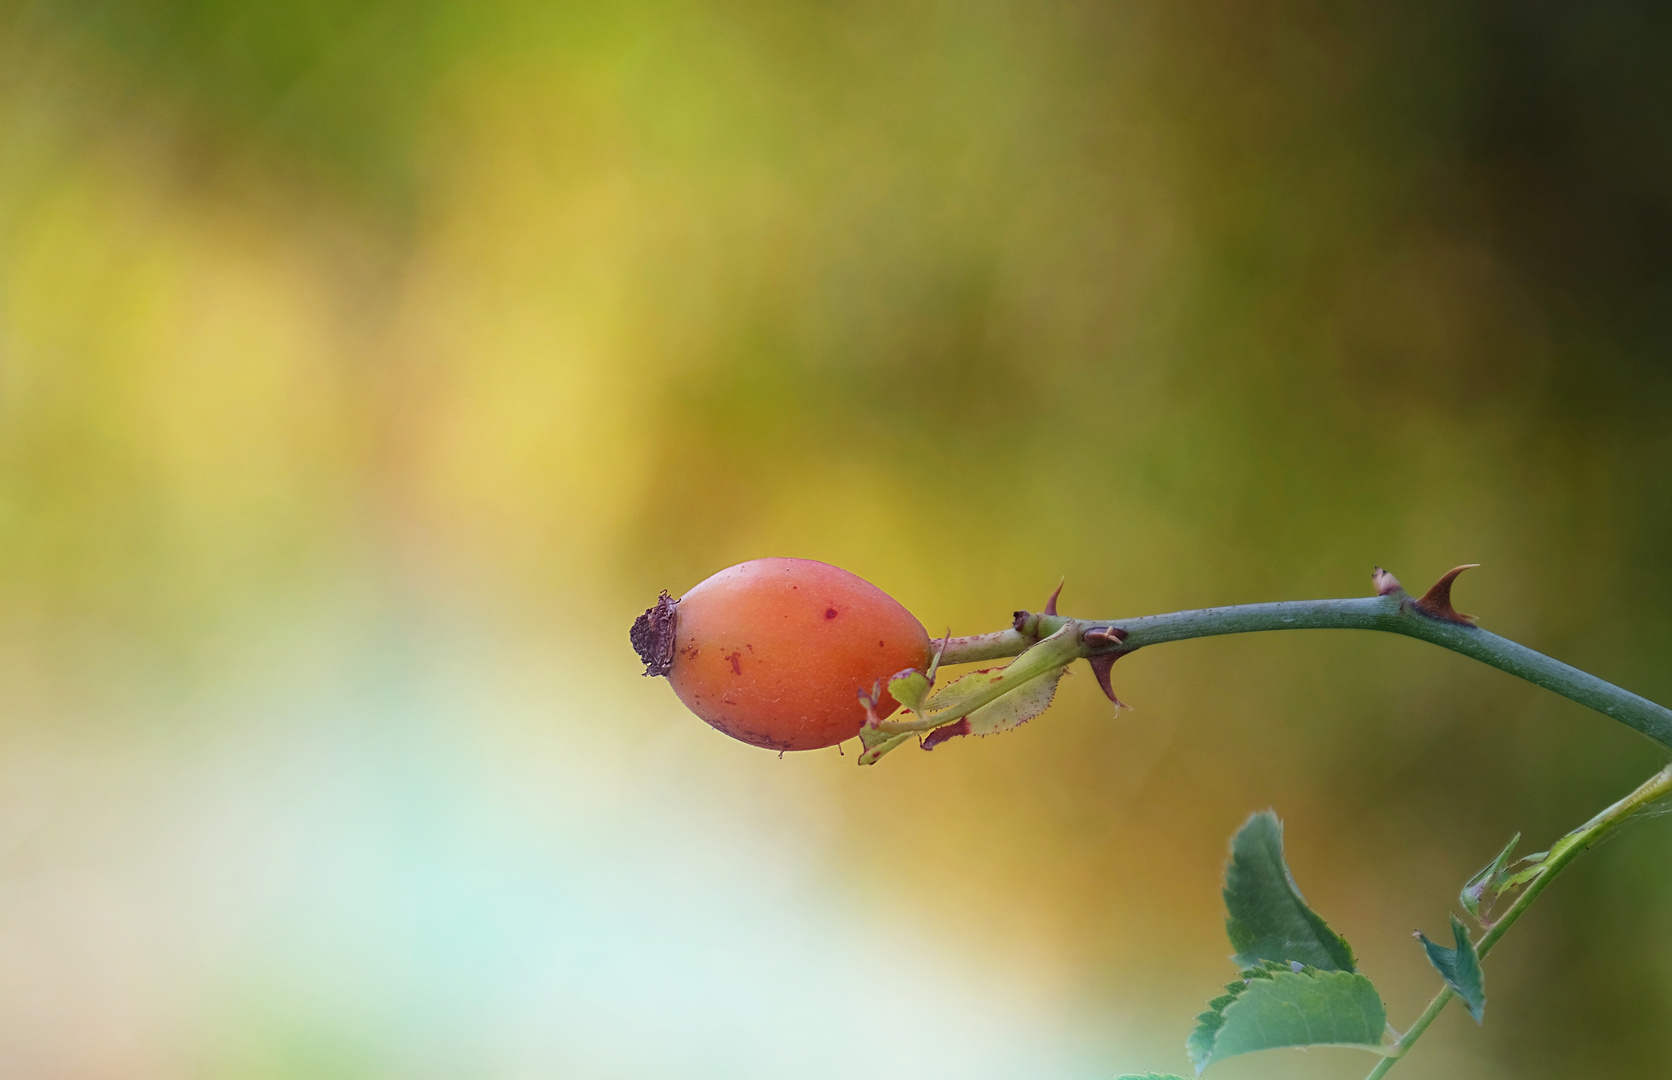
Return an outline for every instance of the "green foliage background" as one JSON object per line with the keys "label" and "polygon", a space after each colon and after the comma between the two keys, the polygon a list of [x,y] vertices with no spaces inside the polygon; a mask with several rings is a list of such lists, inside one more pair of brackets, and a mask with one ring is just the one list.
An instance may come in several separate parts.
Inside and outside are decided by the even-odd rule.
{"label": "green foliage background", "polygon": [[[1479,561],[1457,601],[1490,627],[1661,701],[1672,701],[1672,66],[1672,18],[1656,4],[649,3],[68,1],[0,6],[0,816],[10,849],[0,870],[3,1071],[58,1076],[706,1075],[792,1075],[863,1051],[852,1013],[798,1013],[783,1046],[687,1005],[701,981],[677,954],[625,989],[560,949],[593,930],[541,898],[606,861],[629,884],[661,858],[652,840],[547,848],[546,812],[587,836],[628,814],[716,816],[715,855],[802,867],[766,902],[749,870],[703,878],[705,902],[796,918],[809,939],[877,938],[994,979],[1018,1028],[1015,1076],[1181,1069],[1188,1019],[1230,974],[1217,907],[1226,839],[1251,810],[1276,806],[1307,898],[1351,939],[1401,1025],[1435,985],[1409,928],[1439,932],[1459,885],[1519,829],[1536,848],[1631,788],[1658,761],[1653,747],[1607,719],[1416,642],[1323,634],[1194,642],[1121,661],[1115,680],[1135,711],[1114,718],[1089,678],[1067,680],[1052,712],[1014,733],[858,770],[833,752],[778,760],[703,730],[631,662],[624,628],[653,596],[755,555],[798,554],[846,565],[901,597],[933,631],[995,629],[1067,576],[1064,611],[1106,617],[1241,601],[1366,593],[1373,562],[1418,588],[1457,562]],[[1672,1054],[1672,835],[1651,821],[1564,878],[1492,961],[1492,1022],[1448,1015],[1421,1048],[1435,1076],[1651,1076]],[[951,998],[911,1047],[873,1050],[875,1075],[964,1075],[957,1022],[995,1007]],[[576,1050],[564,996],[618,999],[628,1050]],[[1350,1076],[1358,1061],[1329,1052],[1216,1066],[1227,1076]],[[789,951],[774,1000],[828,991],[831,972]],[[548,959],[506,927],[554,935]],[[828,1019],[831,1046],[796,1041]],[[704,942],[701,920],[666,940]]]}

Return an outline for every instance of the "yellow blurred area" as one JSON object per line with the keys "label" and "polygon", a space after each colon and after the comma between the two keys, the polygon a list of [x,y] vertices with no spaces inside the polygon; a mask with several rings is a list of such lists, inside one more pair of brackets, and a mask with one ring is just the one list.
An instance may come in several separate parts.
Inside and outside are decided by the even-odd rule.
{"label": "yellow blurred area", "polygon": [[[1191,1017],[1231,974],[1218,894],[1227,837],[1250,811],[1276,806],[1307,898],[1350,938],[1402,1025],[1435,982],[1408,930],[1441,928],[1458,886],[1518,829],[1537,847],[1632,787],[1658,752],[1611,721],[1421,644],[1325,633],[1191,642],[1121,660],[1117,717],[1083,671],[1024,729],[856,769],[850,749],[776,758],[708,731],[636,663],[625,630],[642,607],[747,557],[796,554],[844,565],[901,598],[933,633],[995,630],[1066,577],[1065,612],[1106,618],[1254,600],[1364,594],[1375,563],[1417,588],[1456,562],[1479,561],[1458,601],[1493,630],[1669,701],[1672,345],[1672,150],[1658,121],[1666,22],[1621,5],[1584,14],[1317,4],[1187,9],[1148,3],[451,5],[81,1],[15,8],[0,21],[0,1075],[49,1077],[1072,1077],[1180,1070]],[[1466,1078],[1655,1075],[1672,1006],[1672,840],[1656,820],[1586,859],[1492,959],[1486,1028],[1446,1015],[1403,1071]],[[1367,1072],[1346,1050],[1236,1059],[1215,1076],[1324,1078]]]}

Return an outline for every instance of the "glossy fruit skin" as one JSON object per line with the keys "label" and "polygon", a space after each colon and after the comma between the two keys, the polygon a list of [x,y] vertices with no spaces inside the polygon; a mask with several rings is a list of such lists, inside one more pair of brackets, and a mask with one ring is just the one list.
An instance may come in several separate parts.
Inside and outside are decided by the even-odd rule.
{"label": "glossy fruit skin", "polygon": [[[667,676],[678,697],[693,712],[720,731],[753,745],[776,750],[807,750],[831,746],[856,736],[866,716],[857,694],[907,667],[926,668],[930,641],[922,624],[889,595],[858,576],[826,563],[796,558],[761,558],[725,569],[692,588],[678,601],[673,657]],[[885,716],[898,706],[885,692],[877,713]]]}

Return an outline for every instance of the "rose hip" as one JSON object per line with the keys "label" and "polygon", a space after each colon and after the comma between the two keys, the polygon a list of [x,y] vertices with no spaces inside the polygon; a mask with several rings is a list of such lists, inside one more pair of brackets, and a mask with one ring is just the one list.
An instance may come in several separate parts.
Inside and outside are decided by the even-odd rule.
{"label": "rose hip", "polygon": [[[709,577],[674,602],[666,594],[633,624],[632,641],[650,675],[666,675],[679,698],[696,715],[723,732],[750,744],[776,750],[805,750],[831,746],[857,735],[866,715],[857,694],[907,667],[925,668],[930,644],[924,627],[903,606],[875,586],[840,568],[804,558],[762,558],[739,564]],[[877,715],[888,716],[898,705],[884,691]]]}

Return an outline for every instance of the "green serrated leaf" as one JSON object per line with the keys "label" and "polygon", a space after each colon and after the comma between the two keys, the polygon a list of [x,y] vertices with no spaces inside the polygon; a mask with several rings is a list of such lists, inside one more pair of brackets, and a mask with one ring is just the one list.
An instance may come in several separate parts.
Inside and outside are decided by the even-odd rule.
{"label": "green serrated leaf", "polygon": [[923,717],[938,724],[959,719],[1049,673],[1058,672],[1078,657],[1080,646],[1074,624],[1068,623],[1060,630],[1032,646],[1005,667],[983,669],[968,673],[933,692],[924,703]]}
{"label": "green serrated leaf", "polygon": [[1199,1074],[1211,1064],[1244,1053],[1270,1049],[1321,1046],[1351,1047],[1385,1055],[1392,1049],[1381,1042],[1386,1022],[1386,1009],[1370,979],[1356,973],[1302,966],[1299,971],[1281,964],[1269,963],[1244,971],[1241,980],[1227,985],[1227,993],[1210,1003],[1209,1010],[1198,1017],[1198,1025],[1185,1046]]}
{"label": "green serrated leaf", "polygon": [[1582,828],[1565,835],[1553,844],[1548,852],[1542,852],[1524,857],[1521,862],[1528,864],[1524,869],[1507,878],[1501,888],[1505,890],[1529,883],[1543,873],[1544,869],[1580,841],[1587,831]]}
{"label": "green serrated leaf", "polygon": [[859,736],[863,749],[858,759],[858,765],[873,765],[883,756],[915,736],[913,732],[893,734],[885,733],[874,728],[862,727]]}
{"label": "green serrated leaf", "polygon": [[1355,956],[1349,944],[1306,904],[1283,857],[1282,824],[1270,810],[1253,815],[1234,836],[1223,895],[1228,912],[1227,933],[1236,952],[1235,961],[1242,967],[1255,967],[1262,961],[1298,962],[1324,971],[1356,972]]}
{"label": "green serrated leaf", "polygon": [[[909,732],[885,731],[881,726],[861,730],[864,748],[858,763],[869,766],[913,735],[937,731],[968,717],[969,733],[990,734],[1013,727],[1037,715],[1049,705],[1058,680],[1066,666],[1078,657],[1080,646],[1075,623],[1069,622],[1055,633],[1031,646],[1007,666],[970,672],[935,690],[928,676],[911,668],[901,672],[889,680],[889,692],[905,709],[883,727],[892,727],[901,722],[921,725]],[[931,734],[926,748],[937,739]]]}
{"label": "green serrated leaf", "polygon": [[1551,852],[1537,852],[1523,857],[1517,861],[1516,865],[1525,864],[1524,868],[1506,877],[1499,889],[1500,893],[1528,883],[1543,872],[1545,863]]}
{"label": "green serrated leaf", "polygon": [[1519,843],[1522,835],[1518,832],[1489,865],[1477,873],[1468,881],[1460,894],[1460,903],[1471,916],[1480,922],[1482,902],[1490,892],[1494,897],[1501,892],[1507,877],[1507,867],[1515,846]]}
{"label": "green serrated leaf", "polygon": [[912,712],[921,714],[925,701],[931,689],[929,678],[922,672],[915,669],[907,669],[894,675],[888,682],[888,693],[903,707]]}
{"label": "green serrated leaf", "polygon": [[1423,947],[1429,960],[1452,990],[1462,999],[1471,1015],[1478,1023],[1482,1022],[1486,1000],[1483,982],[1484,978],[1477,951],[1464,924],[1453,915],[1451,922],[1456,948],[1446,948],[1433,942],[1420,932],[1415,935]]}
{"label": "green serrated leaf", "polygon": [[980,699],[994,688],[1006,682],[1007,667],[993,667],[966,672],[939,688],[929,695],[921,710],[922,715],[938,720],[943,717],[955,719],[981,707]]}
{"label": "green serrated leaf", "polygon": [[970,724],[970,735],[988,735],[1006,731],[1030,720],[1049,708],[1065,668],[1058,667],[1018,686],[1000,698],[971,712],[967,718]]}

